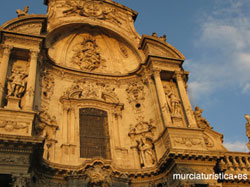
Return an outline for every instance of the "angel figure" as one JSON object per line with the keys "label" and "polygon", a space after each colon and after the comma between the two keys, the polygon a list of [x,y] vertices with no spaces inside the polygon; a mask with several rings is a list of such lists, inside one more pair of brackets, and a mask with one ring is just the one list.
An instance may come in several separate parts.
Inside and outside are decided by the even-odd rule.
{"label": "angel figure", "polygon": [[78,2],[80,1],[76,1],[66,0],[66,6],[70,7],[70,8],[64,11],[63,10],[63,14],[67,15],[74,14],[82,14],[83,8],[83,6]]}
{"label": "angel figure", "polygon": [[16,12],[18,15],[18,17],[24,16],[28,15],[29,7],[30,6],[25,6],[24,9],[25,10],[17,9]]}

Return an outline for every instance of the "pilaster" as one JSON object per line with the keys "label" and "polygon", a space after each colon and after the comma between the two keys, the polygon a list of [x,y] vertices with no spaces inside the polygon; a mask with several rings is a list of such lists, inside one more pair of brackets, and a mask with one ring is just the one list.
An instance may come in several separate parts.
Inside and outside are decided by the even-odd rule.
{"label": "pilaster", "polygon": [[25,107],[23,107],[27,110],[32,110],[33,108],[34,99],[35,91],[35,84],[36,80],[37,64],[38,56],[39,52],[35,50],[30,50],[30,66],[28,80],[27,85],[26,100]]}
{"label": "pilaster", "polygon": [[0,108],[2,105],[3,95],[4,93],[4,89],[6,78],[8,67],[11,51],[13,47],[13,46],[2,44],[4,45],[1,45],[2,50],[3,48],[3,54],[0,66]]}
{"label": "pilaster", "polygon": [[171,121],[171,117],[169,111],[167,109],[167,103],[163,87],[160,76],[160,73],[161,71],[157,69],[153,70],[153,73],[155,81],[157,91],[159,100],[160,106],[162,113],[164,121],[165,126],[170,126],[172,122]]}
{"label": "pilaster", "polygon": [[188,122],[188,126],[191,128],[197,128],[197,126],[196,121],[194,117],[193,112],[188,96],[185,86],[185,84],[183,78],[183,74],[180,72],[175,72],[175,74],[174,76],[176,80],[178,89],[180,94],[181,99],[183,104],[184,110],[185,115],[186,113],[186,117]]}

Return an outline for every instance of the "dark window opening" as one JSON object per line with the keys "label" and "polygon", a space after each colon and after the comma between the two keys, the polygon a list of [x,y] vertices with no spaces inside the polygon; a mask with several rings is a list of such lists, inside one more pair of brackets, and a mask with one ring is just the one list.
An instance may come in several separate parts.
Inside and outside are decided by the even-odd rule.
{"label": "dark window opening", "polygon": [[93,108],[83,108],[79,110],[80,128],[80,157],[82,158],[86,158],[101,157],[107,159],[111,158],[110,157],[109,135],[108,130],[107,112],[105,111]]}
{"label": "dark window opening", "polygon": [[3,187],[11,187],[12,185],[12,179],[11,175],[5,174],[0,174],[0,186]]}

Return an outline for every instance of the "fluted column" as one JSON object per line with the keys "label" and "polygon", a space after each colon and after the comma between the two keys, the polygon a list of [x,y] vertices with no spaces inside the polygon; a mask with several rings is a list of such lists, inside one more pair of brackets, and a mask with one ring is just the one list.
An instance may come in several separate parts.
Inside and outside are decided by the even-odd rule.
{"label": "fluted column", "polygon": [[159,100],[160,106],[162,113],[165,126],[170,126],[172,123],[170,113],[167,109],[167,103],[165,94],[162,83],[160,76],[160,72],[162,71],[159,70],[154,70],[153,73],[155,81],[157,91]]}
{"label": "fluted column", "polygon": [[188,95],[186,90],[184,81],[182,76],[184,75],[180,72],[175,72],[175,76],[176,80],[180,95],[182,101],[186,116],[188,122],[188,126],[192,128],[197,128],[197,124],[195,119],[194,116],[193,112]]}
{"label": "fluted column", "polygon": [[11,51],[13,47],[8,45],[1,45],[1,47],[3,50],[3,55],[1,60],[0,71],[0,108],[2,105],[3,96],[4,92],[4,89],[6,78],[8,67],[9,60],[11,52]]}
{"label": "fluted column", "polygon": [[27,85],[26,97],[26,101],[24,109],[28,110],[32,110],[33,109],[34,97],[35,89],[36,77],[37,67],[38,53],[40,52],[36,51],[32,51],[31,49],[30,54],[30,65],[28,78]]}

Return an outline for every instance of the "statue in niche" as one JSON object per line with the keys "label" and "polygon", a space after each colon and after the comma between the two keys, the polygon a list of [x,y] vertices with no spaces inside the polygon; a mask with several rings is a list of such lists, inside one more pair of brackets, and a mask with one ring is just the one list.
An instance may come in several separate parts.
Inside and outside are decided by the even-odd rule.
{"label": "statue in niche", "polygon": [[141,167],[150,167],[154,166],[156,162],[156,158],[154,150],[154,146],[151,139],[144,137],[140,138],[142,139],[137,140],[137,146],[139,154],[140,162]]}
{"label": "statue in niche", "polygon": [[177,98],[177,97],[172,91],[168,91],[166,94],[167,102],[169,108],[172,115],[173,116],[180,116],[181,112],[181,103],[179,98]]}
{"label": "statue in niche", "polygon": [[203,117],[200,115],[202,115],[203,109],[200,109],[197,105],[195,108],[194,114],[198,127],[204,129],[207,127],[210,127],[210,125],[208,121]]}
{"label": "statue in niche", "polygon": [[102,59],[95,40],[94,40],[90,38],[86,38],[81,44],[79,48],[74,49],[74,54],[72,58],[73,63],[77,64],[82,70],[92,71],[100,67],[105,61],[106,60]]}
{"label": "statue in niche", "polygon": [[12,70],[12,72],[11,76],[8,77],[8,92],[7,96],[13,96],[19,98],[21,98],[23,96],[26,89],[27,80],[26,79],[28,75],[23,71],[21,67],[18,66]]}
{"label": "statue in niche", "polygon": [[249,140],[249,143],[248,141],[247,146],[250,150],[250,116],[247,114],[245,114],[245,119],[247,120],[246,125],[246,134]]}
{"label": "statue in niche", "polygon": [[25,5],[24,10],[17,9],[16,12],[18,15],[18,17],[24,16],[28,15],[29,7],[30,6],[26,6]]}

